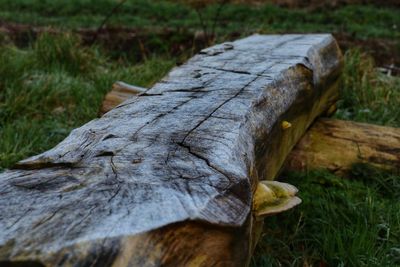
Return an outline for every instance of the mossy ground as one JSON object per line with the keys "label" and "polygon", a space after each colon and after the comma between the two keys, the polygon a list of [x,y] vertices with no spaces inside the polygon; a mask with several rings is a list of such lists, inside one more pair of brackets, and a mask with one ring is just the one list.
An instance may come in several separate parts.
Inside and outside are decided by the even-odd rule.
{"label": "mossy ground", "polygon": [[[120,80],[141,86],[149,86],[161,78],[179,59],[170,54],[169,46],[180,44],[180,36],[175,36],[172,42],[166,43],[158,37],[154,37],[152,48],[147,49],[147,56],[138,60],[134,57],[125,56],[119,47],[108,48],[96,43],[92,45],[83,44],[80,36],[68,32],[81,27],[96,28],[116,2],[109,0],[59,0],[55,1],[23,0],[0,0],[0,20],[5,23],[25,23],[52,27],[62,33],[54,34],[48,33],[26,39],[22,46],[6,33],[0,33],[0,168],[10,167],[17,161],[51,148],[65,137],[71,130],[96,117],[103,97],[115,81]],[[290,212],[270,218],[266,221],[266,229],[252,262],[252,266],[400,266],[400,174],[395,172],[387,173],[365,166],[355,166],[348,180],[339,178],[324,171],[284,174],[281,178],[299,187],[303,204]],[[333,10],[319,10],[310,13],[306,10],[291,10],[268,5],[255,6],[241,5],[227,5],[223,11],[216,30],[220,41],[232,36],[241,36],[255,32],[269,33],[298,32],[341,32],[366,41],[370,38],[382,38],[398,45],[400,18],[396,9],[378,8],[371,6],[348,6]],[[335,116],[339,118],[400,127],[400,78],[380,73],[376,70],[373,59],[361,49],[350,49],[346,53],[339,109]],[[200,30],[198,19],[194,11],[185,6],[159,1],[136,0],[127,2],[107,24],[116,27],[133,27],[138,31],[144,30],[149,31],[166,27],[185,30]],[[203,11],[206,17],[212,17],[217,6],[212,6]],[[183,59],[192,54],[194,50],[185,50]]]}

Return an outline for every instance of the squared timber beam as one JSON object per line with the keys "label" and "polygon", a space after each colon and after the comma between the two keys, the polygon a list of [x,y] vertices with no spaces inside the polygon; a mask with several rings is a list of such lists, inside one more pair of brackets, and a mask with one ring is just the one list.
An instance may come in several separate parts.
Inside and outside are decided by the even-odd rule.
{"label": "squared timber beam", "polygon": [[338,96],[337,83],[342,65],[342,55],[333,37],[328,34],[310,35],[255,35],[234,42],[217,45],[202,51],[185,64],[175,68],[162,80],[153,87],[124,102],[99,119],[94,120],[71,132],[67,138],[51,150],[19,162],[15,167],[0,174],[0,264],[30,264],[34,266],[244,266],[248,264],[260,224],[252,212],[253,195],[260,180],[273,180],[288,154],[315,118],[333,104]]}

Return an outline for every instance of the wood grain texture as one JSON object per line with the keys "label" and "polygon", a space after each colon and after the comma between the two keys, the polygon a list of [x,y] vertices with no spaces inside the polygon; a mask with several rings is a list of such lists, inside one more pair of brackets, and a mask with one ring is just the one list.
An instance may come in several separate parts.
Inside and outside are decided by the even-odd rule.
{"label": "wood grain texture", "polygon": [[127,99],[138,94],[143,92],[147,90],[147,89],[138,86],[130,85],[126,83],[119,81],[115,82],[112,86],[112,90],[105,96],[104,100],[100,109],[100,114],[102,115],[118,105]]}
{"label": "wood grain texture", "polygon": [[[251,215],[252,195],[259,180],[273,179],[290,151],[317,115],[335,102],[337,97],[337,80],[342,66],[342,56],[332,35],[314,35],[255,35],[235,42],[218,45],[204,50],[183,65],[172,70],[169,75],[150,89],[126,101],[100,118],[72,131],[70,135],[53,149],[20,162],[15,167],[0,174],[0,260],[3,264],[26,263],[48,266],[245,266],[248,262],[258,228]],[[280,128],[283,120],[290,122],[293,126],[288,129]]]}
{"label": "wood grain texture", "polygon": [[400,129],[355,122],[330,119],[319,119],[310,129],[296,146],[289,156],[286,165],[286,169],[291,170],[327,169],[339,175],[346,175],[354,163],[367,163],[383,169],[400,169]]}
{"label": "wood grain texture", "polygon": [[[318,118],[290,153],[287,159],[285,169],[291,171],[301,171],[317,169],[327,169],[338,175],[346,175],[351,169],[353,164],[362,163],[367,163],[383,169],[400,169],[400,129],[363,123],[333,119]],[[105,112],[107,112],[127,99],[132,97],[137,94],[134,92],[125,95],[113,103],[106,106]],[[116,90],[114,86],[109,94],[113,94]],[[332,106],[333,113],[335,107]]]}

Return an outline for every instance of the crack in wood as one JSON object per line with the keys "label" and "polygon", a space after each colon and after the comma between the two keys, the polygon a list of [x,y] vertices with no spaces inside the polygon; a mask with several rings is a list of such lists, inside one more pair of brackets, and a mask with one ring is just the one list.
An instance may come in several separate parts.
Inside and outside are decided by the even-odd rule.
{"label": "crack in wood", "polygon": [[253,79],[244,86],[236,93],[231,97],[224,101],[219,105],[208,115],[202,120],[194,127],[190,130],[187,133],[184,137],[179,143],[182,144],[184,144],[189,135],[190,135],[205,122],[210,118],[211,118],[213,114],[226,104],[233,99],[237,97],[252,83],[258,79],[258,77],[256,77]]}

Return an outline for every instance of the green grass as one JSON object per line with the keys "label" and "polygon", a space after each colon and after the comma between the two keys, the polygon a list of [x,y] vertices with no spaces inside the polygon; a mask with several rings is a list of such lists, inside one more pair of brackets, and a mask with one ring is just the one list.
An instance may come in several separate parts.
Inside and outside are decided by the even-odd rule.
{"label": "green grass", "polygon": [[[150,44],[148,59],[140,63],[121,56],[126,51],[106,50],[97,46],[84,46],[76,35],[67,33],[56,35],[42,35],[23,49],[14,46],[7,35],[0,35],[0,169],[9,167],[19,160],[44,151],[52,147],[64,138],[71,130],[96,117],[103,97],[115,81],[120,80],[141,86],[149,86],[163,76],[176,62],[168,54],[170,44],[182,42],[178,35],[166,45],[164,40],[155,38],[145,44]],[[400,174],[376,170],[368,166],[355,166],[349,179],[338,178],[324,171],[286,174],[281,178],[299,187],[303,204],[292,211],[267,219],[264,235],[252,260],[252,266],[400,266]],[[344,32],[359,38],[379,37],[395,40],[399,38],[400,18],[396,9],[380,8],[369,6],[348,6],[333,10],[321,10],[310,13],[305,10],[290,10],[269,5],[254,7],[243,5],[228,5],[223,11],[218,31],[221,40],[234,31],[242,35],[254,32],[272,33],[281,32]],[[345,53],[345,65],[338,112],[335,116],[339,118],[400,127],[400,78],[387,76],[377,71],[371,58],[359,49],[351,49]],[[96,27],[116,2],[111,0],[56,0],[0,0],[0,20],[48,26],[70,30],[80,27]],[[110,21],[108,25],[132,27],[142,30],[152,30],[166,27],[195,30],[200,28],[196,14],[185,6],[158,1],[135,0],[127,2]],[[212,17],[216,6],[204,10],[205,17]]]}
{"label": "green grass", "polygon": [[[260,241],[252,261],[252,267],[283,266],[383,266],[388,267],[400,265],[400,171],[388,172],[375,169],[367,165],[355,165],[348,179],[335,176],[326,171],[317,171],[306,173],[289,173],[279,178],[298,187],[303,203],[292,211],[267,219],[263,238]],[[345,53],[345,64],[342,77],[341,96],[335,118],[400,127],[400,78],[382,74],[376,69],[372,58],[358,49],[351,49]]]}
{"label": "green grass", "polygon": [[372,123],[389,126],[400,127],[400,110],[399,106],[400,100],[400,78],[386,75],[381,73],[376,69],[372,58],[358,49],[348,50],[345,56],[345,65],[343,73],[343,81],[341,91],[341,99],[338,105],[337,118]]}
{"label": "green grass", "polygon": [[[398,16],[398,10],[390,8],[379,8],[372,6],[346,6],[333,10],[326,9],[313,11],[288,9],[266,4],[256,6],[242,4],[240,5],[227,5],[222,11],[217,30],[221,35],[237,32],[244,35],[257,31],[266,32],[345,32],[359,38],[380,37],[393,39],[400,38],[400,16]],[[83,27],[97,28],[103,19],[117,3],[113,0],[59,0],[55,1],[49,0],[0,0],[0,20],[22,23],[58,27],[72,29]],[[108,22],[108,26],[120,26],[138,28],[186,28],[199,29],[199,22],[195,12],[186,6],[168,1],[131,0],[126,2]],[[213,19],[217,5],[212,5],[202,11],[204,17],[211,23]]]}
{"label": "green grass", "polygon": [[39,38],[30,49],[21,50],[11,45],[0,45],[0,168],[6,168],[11,166],[17,161],[48,149],[52,147],[63,139],[73,129],[96,117],[104,95],[115,81],[120,80],[141,86],[149,86],[163,76],[175,63],[173,59],[152,58],[142,64],[130,65],[126,62],[110,62],[97,47],[83,47],[76,36],[69,34],[53,36],[45,34]]}
{"label": "green grass", "polygon": [[285,175],[285,181],[297,186],[300,191],[299,195],[303,202],[300,207],[286,213],[276,216],[267,219],[263,238],[258,247],[251,266],[352,266],[356,267],[367,266],[383,266],[387,267],[400,265],[400,173],[383,172],[367,166],[355,166],[349,179],[339,178],[325,171],[317,171],[306,173],[291,173]]}

